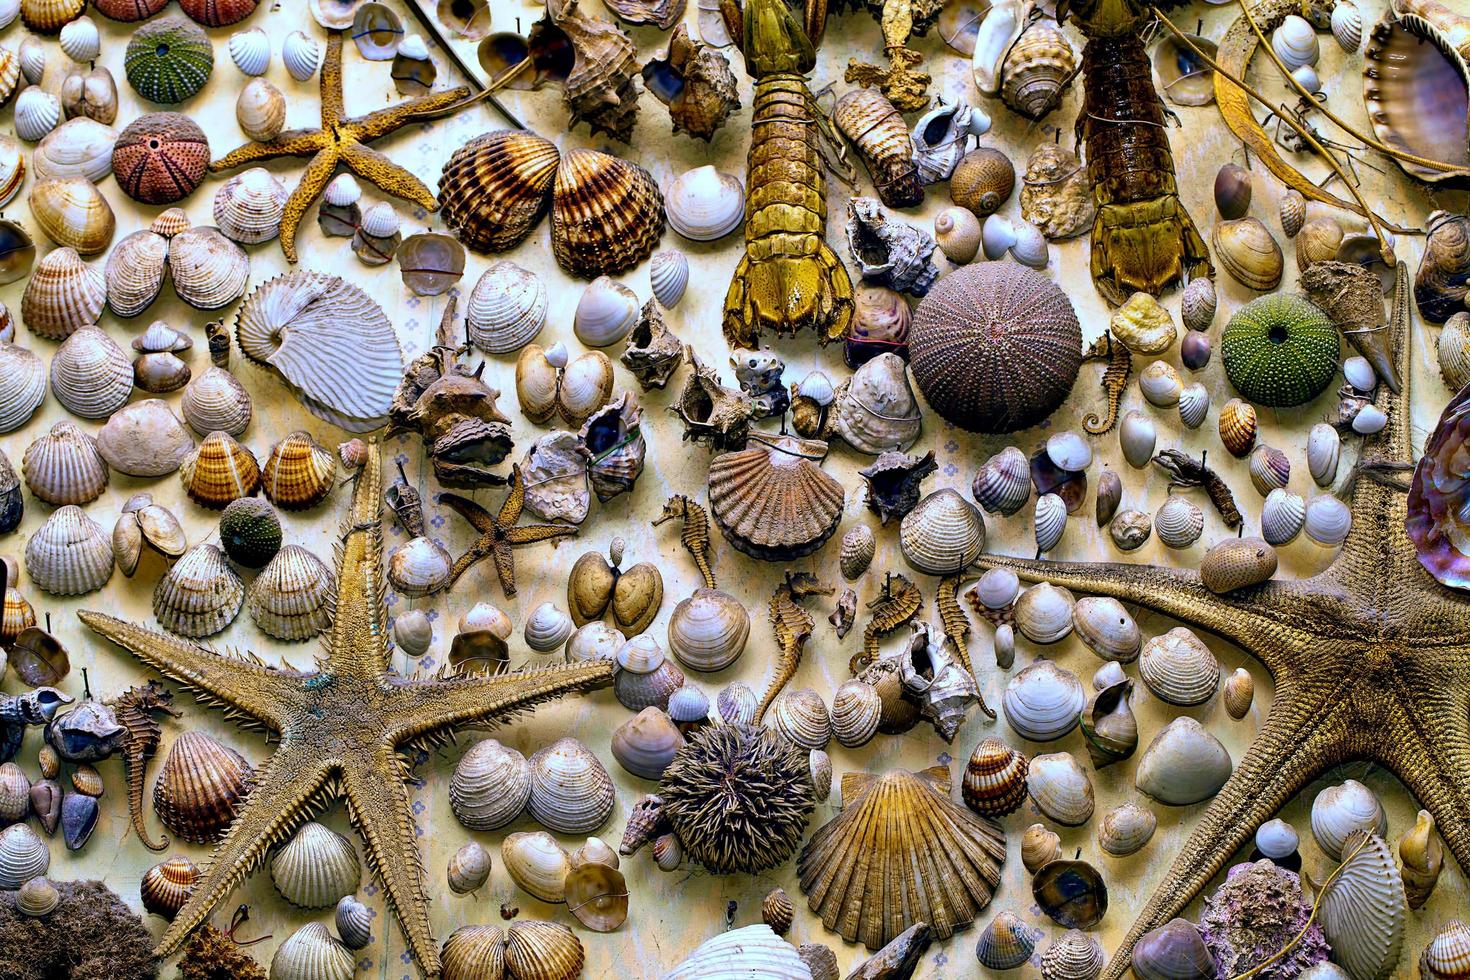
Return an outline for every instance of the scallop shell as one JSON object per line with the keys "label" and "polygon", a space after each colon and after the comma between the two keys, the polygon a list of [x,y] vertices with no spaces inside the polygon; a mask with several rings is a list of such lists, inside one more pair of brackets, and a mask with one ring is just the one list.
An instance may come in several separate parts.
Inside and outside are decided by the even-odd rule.
{"label": "scallop shell", "polygon": [[983,549],[985,541],[985,524],[980,512],[954,489],[944,488],[929,495],[902,519],[899,536],[901,551],[906,562],[918,572],[935,575],[958,574],[973,563]]}
{"label": "scallop shell", "polygon": [[628,772],[645,779],[658,780],[684,743],[684,737],[666,712],[654,706],[649,706],[614,731],[611,740],[611,751],[618,763]]}
{"label": "scallop shell", "polygon": [[716,589],[700,588],[676,606],[669,620],[667,634],[669,648],[683,665],[696,670],[711,672],[721,670],[735,662],[744,650],[750,629],[750,617],[743,604],[728,593]]}
{"label": "scallop shell", "polygon": [[160,625],[172,633],[191,638],[203,638],[219,633],[234,621],[245,601],[245,585],[231,567],[221,549],[211,544],[200,544],[190,549],[159,581],[153,593],[153,608]]}
{"label": "scallop shell", "polygon": [[998,513],[1008,516],[1019,510],[1030,497],[1031,487],[1029,463],[1024,453],[1013,445],[991,457],[982,465],[973,481],[972,492],[977,503],[988,513]]}
{"label": "scallop shell", "polygon": [[0,832],[0,888],[11,890],[18,889],[29,880],[44,875],[49,868],[50,854],[45,841],[27,823],[15,823]]}
{"label": "scallop shell", "polygon": [[499,260],[492,263],[479,278],[468,299],[466,309],[466,323],[470,343],[484,352],[497,355],[518,351],[535,338],[546,323],[548,299],[545,283],[534,273],[508,260]]}
{"label": "scallop shell", "polygon": [[860,747],[870,741],[876,733],[882,712],[882,701],[875,689],[863,681],[852,679],[840,685],[834,695],[830,715],[830,721],[833,735],[839,743],[850,748]]}
{"label": "scallop shell", "polygon": [[513,821],[525,807],[531,792],[531,776],[529,764],[522,754],[494,739],[484,739],[471,747],[456,765],[449,787],[449,797],[452,811],[461,824],[470,830],[495,830]]}
{"label": "scallop shell", "polygon": [[1097,832],[1098,845],[1109,854],[1119,857],[1124,857],[1135,853],[1148,844],[1157,827],[1157,818],[1151,811],[1131,802],[1126,802],[1111,810],[1102,817]]}
{"label": "scallop shell", "polygon": [[1043,644],[1055,643],[1066,637],[1073,629],[1072,613],[1075,606],[1075,599],[1068,589],[1043,582],[1025,590],[1016,601],[1012,614],[1017,629],[1032,642]]}
{"label": "scallop shell", "polygon": [[552,904],[559,904],[565,900],[565,879],[571,868],[568,854],[552,836],[544,831],[512,833],[505,838],[501,845],[502,863],[512,880],[533,897]]}
{"label": "scallop shell", "polygon": [[101,274],[83,261],[75,249],[63,246],[48,253],[36,265],[26,285],[21,304],[21,317],[27,328],[40,337],[56,341],[63,340],[79,327],[95,324],[105,307],[107,290]]}
{"label": "scallop shell", "polygon": [[300,31],[294,31],[287,36],[282,46],[282,62],[293,79],[299,82],[305,82],[312,78],[321,62],[321,49],[318,43]]}
{"label": "scallop shell", "polygon": [[[119,134],[111,127],[86,117],[78,117],[65,122],[44,137],[31,155],[31,167],[38,182],[83,178],[94,183],[105,179],[111,172],[112,151]],[[84,204],[99,211],[101,206],[89,198]],[[24,170],[23,162],[17,177],[17,189]],[[37,192],[33,188],[32,201]]]}
{"label": "scallop shell", "polygon": [[553,143],[535,134],[507,129],[482,135],[454,151],[441,174],[439,197],[445,222],[470,250],[481,253],[501,252],[515,246],[528,235],[550,205],[550,194],[561,156]]}
{"label": "scallop shell", "polygon": [[669,224],[678,234],[692,241],[715,241],[734,231],[743,221],[745,210],[745,194],[743,185],[737,177],[718,171],[715,167],[707,165],[686,172],[678,176],[671,185],[665,202]]}
{"label": "scallop shell", "polygon": [[576,149],[565,154],[556,170],[552,211],[552,248],[559,265],[571,276],[589,279],[623,272],[647,258],[656,245],[664,226],[663,200],[656,182],[646,170],[620,158],[589,149]]}
{"label": "scallop shell", "polygon": [[274,85],[262,78],[253,79],[241,89],[236,101],[235,111],[237,123],[246,136],[256,141],[270,141],[279,136],[283,129],[286,115],[286,101],[284,95]]}
{"label": "scallop shell", "polygon": [[1152,740],[1140,758],[1135,775],[1136,788],[1162,804],[1174,806],[1192,805],[1213,797],[1233,773],[1233,764],[1228,752],[1220,742],[1191,717],[1183,716],[1175,719]]}
{"label": "scallop shell", "polygon": [[270,970],[271,980],[352,980],[356,967],[355,958],[346,946],[330,934],[326,927],[318,922],[312,922],[292,933],[277,949],[271,961]]}
{"label": "scallop shell", "polygon": [[1183,549],[1190,547],[1199,539],[1204,527],[1204,514],[1200,508],[1182,496],[1171,495],[1154,516],[1154,528],[1160,539],[1168,548]]}
{"label": "scallop shell", "polygon": [[215,224],[226,237],[243,244],[260,244],[278,236],[286,203],[289,193],[279,179],[263,168],[253,167],[239,173],[221,185],[214,198],[213,213]]}
{"label": "scallop shell", "polygon": [[111,576],[113,568],[113,554],[109,535],[76,505],[65,505],[53,512],[27,541],[24,554],[26,572],[37,587],[50,594],[61,596],[85,594],[102,588]]}
{"label": "scallop shell", "polygon": [[241,755],[203,732],[192,730],[183,733],[174,741],[166,755],[154,788],[153,799],[155,810],[164,826],[183,840],[198,844],[211,843],[221,838],[241,807],[253,781],[253,770]]}
{"label": "scallop shell", "polygon": [[1235,670],[1226,681],[1222,697],[1223,702],[1229,715],[1236,720],[1242,719],[1250,709],[1254,692],[1254,681],[1249,671],[1242,667]]}
{"label": "scallop shell", "polygon": [[373,913],[367,906],[356,900],[354,896],[344,896],[337,905],[334,918],[338,933],[344,945],[353,950],[364,949],[371,942],[371,925]]}
{"label": "scallop shell", "polygon": [[610,816],[616,800],[613,784],[607,772],[595,755],[576,739],[564,738],[534,753],[529,760],[531,783],[528,811],[533,818],[554,831],[570,834],[586,834],[602,826]]}
{"label": "scallop shell", "polygon": [[336,454],[317,443],[308,432],[297,431],[289,434],[274,445],[261,471],[261,488],[268,500],[283,510],[301,510],[313,507],[322,502],[332,490],[336,478],[337,463]]}
{"label": "scallop shell", "polygon": [[244,433],[252,418],[253,404],[249,393],[233,374],[224,368],[212,366],[200,375],[192,379],[184,390],[180,405],[181,414],[193,430],[202,436],[218,431],[237,437]]}
{"label": "scallop shell", "polygon": [[1344,840],[1344,860],[1332,878],[1323,884],[1320,899],[1320,916],[1324,936],[1331,945],[1334,960],[1354,977],[1384,978],[1396,975],[1401,954],[1408,914],[1403,882],[1389,846],[1380,836],[1359,830]]}
{"label": "scallop shell", "polygon": [[1056,546],[1065,530],[1067,521],[1067,509],[1064,501],[1058,494],[1048,493],[1037,498],[1033,520],[1034,535],[1039,554],[1047,552]]}
{"label": "scallop shell", "polygon": [[95,21],[84,15],[66,24],[60,31],[58,40],[61,50],[74,61],[85,64],[95,61],[100,53],[101,43],[100,33]]}
{"label": "scallop shell", "polygon": [[1167,703],[1186,707],[1202,704],[1213,697],[1219,685],[1220,665],[1211,650],[1188,627],[1176,627],[1167,633],[1150,638],[1144,645],[1139,663],[1140,676],[1151,692]]}
{"label": "scallop shell", "polygon": [[1119,601],[1109,597],[1084,597],[1076,602],[1072,611],[1074,630],[1086,646],[1103,659],[1129,663],[1138,657],[1142,642],[1141,633],[1135,621]]}
{"label": "scallop shell", "polygon": [[827,449],[824,443],[777,436],[769,444],[717,456],[710,464],[709,495],[711,515],[728,540],[741,552],[767,561],[785,561],[815,552],[835,531],[843,513],[844,493],[841,483],[821,469],[811,457],[821,458]]}
{"label": "scallop shell", "polygon": [[990,970],[1003,971],[1015,969],[1028,962],[1035,950],[1040,931],[1031,929],[1013,912],[1006,910],[997,914],[982,932],[977,945],[976,954],[980,964]]}
{"label": "scallop shell", "polygon": [[1025,756],[998,739],[990,738],[981,741],[974,750],[965,768],[962,784],[962,798],[969,808],[982,816],[1001,817],[1019,808],[1026,799],[1028,764]]}
{"label": "scallop shell", "polygon": [[62,110],[59,98],[55,95],[33,86],[22,91],[14,104],[13,119],[15,135],[26,142],[37,142],[57,127],[61,120]]}
{"label": "scallop shell", "polygon": [[788,741],[805,751],[824,749],[831,739],[830,715],[825,704],[817,693],[809,687],[784,693],[779,696],[772,705],[768,716],[768,725]]}
{"label": "scallop shell", "polygon": [[1387,816],[1376,794],[1361,782],[1351,779],[1323,790],[1314,798],[1311,809],[1311,824],[1313,836],[1320,848],[1333,860],[1343,860],[1346,842],[1355,831],[1364,831],[1381,836],[1387,833]]}
{"label": "scallop shell", "polygon": [[336,599],[336,579],[332,571],[314,554],[299,545],[287,545],[276,554],[251,584],[247,598],[247,608],[252,619],[263,632],[282,640],[292,641],[309,639],[330,627],[335,613]]}
{"label": "scallop shell", "polygon": [[277,892],[291,904],[303,908],[322,908],[335,905],[339,900],[355,891],[361,879],[360,863],[355,848],[348,839],[317,822],[308,822],[302,826],[271,860],[270,873]]}
{"label": "scallop shell", "polygon": [[187,494],[200,505],[221,510],[233,500],[254,495],[259,488],[260,474],[259,466],[251,452],[226,432],[214,431],[200,445],[180,466],[180,476]]}
{"label": "scallop shell", "polygon": [[1081,682],[1074,674],[1044,659],[1035,662],[1020,672],[1008,683],[1003,700],[1003,708],[1007,721],[1018,734],[1030,741],[1045,742],[1059,739],[1076,727],[1086,698]]}
{"label": "scallop shell", "polygon": [[54,424],[49,431],[28,446],[22,458],[22,474],[28,489],[40,500],[54,506],[87,504],[100,497],[107,487],[109,478],[108,467],[97,448],[96,440],[72,423],[64,420]]}
{"label": "scallop shell", "polygon": [[133,389],[133,370],[125,353],[106,333],[95,327],[86,326],[77,330],[64,341],[53,357],[50,368],[50,383],[52,392],[59,402],[73,414],[86,419],[105,419],[126,403]]}
{"label": "scallop shell", "polygon": [[1028,794],[1043,815],[1063,826],[1080,826],[1091,818],[1095,806],[1093,789],[1087,774],[1070,754],[1063,752],[1036,756],[1031,760],[1027,781]]}
{"label": "scallop shell", "polygon": [[1041,119],[1059,106],[1077,69],[1077,53],[1055,19],[1040,17],[1030,23],[1010,47],[1001,64],[1001,99],[1009,108],[1030,119]]}

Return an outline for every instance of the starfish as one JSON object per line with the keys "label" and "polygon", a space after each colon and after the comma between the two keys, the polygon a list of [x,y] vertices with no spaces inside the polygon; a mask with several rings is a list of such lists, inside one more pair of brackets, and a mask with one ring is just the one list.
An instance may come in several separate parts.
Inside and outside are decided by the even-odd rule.
{"label": "starfish", "polygon": [[519,467],[514,465],[510,491],[498,514],[493,516],[473,500],[451,493],[440,493],[437,498],[440,503],[447,505],[472,525],[482,536],[456,560],[452,570],[451,587],[470,567],[487,558],[493,558],[504,595],[509,598],[516,594],[514,552],[515,547],[579,533],[577,528],[559,525],[517,525],[524,504],[525,492],[524,478]]}
{"label": "starfish", "polygon": [[365,144],[408,125],[455,110],[471,96],[471,90],[465,86],[418,97],[357,117],[345,117],[342,71],[343,31],[329,32],[327,54],[321,69],[321,126],[317,129],[301,129],[284,132],[271,141],[247,143],[208,165],[212,172],[223,172],[247,164],[288,156],[311,158],[300,181],[285,204],[279,235],[283,252],[290,263],[298,262],[295,235],[307,209],[343,165],[389,194],[408,200],[431,212],[439,209],[436,198],[416,175]]}
{"label": "starfish", "polygon": [[330,801],[341,797],[412,953],[427,976],[439,975],[439,957],[429,924],[427,902],[400,752],[448,738],[455,727],[495,721],[561,695],[594,689],[611,682],[611,664],[599,662],[488,676],[403,677],[391,669],[383,580],[380,447],[373,443],[358,481],[339,553],[336,616],[323,653],[312,671],[271,667],[252,655],[224,655],[180,638],[96,612],[79,612],[82,622],[244,725],[268,730],[280,746],[259,770],[250,794],[190,896],[157,945],[160,957],[172,954],[246,876],[263,863],[269,852]]}
{"label": "starfish", "polygon": [[1142,934],[1179,915],[1265,821],[1311,782],[1342,762],[1367,759],[1390,770],[1431,815],[1462,869],[1470,871],[1470,595],[1442,587],[1420,565],[1405,529],[1406,487],[1392,477],[1412,464],[1409,407],[1410,320],[1406,266],[1399,262],[1391,341],[1403,383],[1397,395],[1381,384],[1376,403],[1390,417],[1387,428],[1364,440],[1352,495],[1352,531],[1329,567],[1307,579],[1273,581],[1221,596],[1204,589],[1197,570],[1118,563],[1049,562],[983,555],[979,566],[1010,568],[1027,581],[1042,581],[1135,604],[1230,640],[1258,660],[1275,679],[1276,695],[1265,722],[1232,775],[1209,806],[1102,975],[1113,980],[1128,974],[1132,949]]}

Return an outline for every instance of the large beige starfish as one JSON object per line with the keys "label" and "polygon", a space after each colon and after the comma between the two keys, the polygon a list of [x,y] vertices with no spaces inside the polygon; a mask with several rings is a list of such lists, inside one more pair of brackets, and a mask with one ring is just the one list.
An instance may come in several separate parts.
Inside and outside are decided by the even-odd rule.
{"label": "large beige starfish", "polygon": [[1102,975],[1113,980],[1128,973],[1132,948],[1141,935],[1180,914],[1262,824],[1305,787],[1340,762],[1370,759],[1394,773],[1432,816],[1460,867],[1470,872],[1470,595],[1444,588],[1421,567],[1405,530],[1406,496],[1402,468],[1411,463],[1409,382],[1410,340],[1407,274],[1401,263],[1391,340],[1403,385],[1397,396],[1381,385],[1376,402],[1391,419],[1385,431],[1364,441],[1352,503],[1352,531],[1327,569],[1306,580],[1277,580],[1220,597],[1206,590],[1196,570],[1116,563],[1050,562],[982,555],[980,567],[1009,567],[1028,581],[1046,581],[1085,593],[1106,595],[1162,613],[1235,643],[1262,663],[1275,679],[1276,694],[1265,724],[1219,794],[1215,797]]}
{"label": "large beige starfish", "polygon": [[271,141],[247,143],[210,164],[212,173],[286,156],[311,157],[298,185],[286,202],[279,235],[283,253],[292,264],[298,260],[294,236],[309,206],[328,184],[341,165],[392,195],[408,200],[432,212],[439,208],[434,194],[412,173],[366,144],[407,125],[444,114],[472,95],[466,86],[418,97],[357,117],[345,117],[342,73],[343,31],[330,31],[326,58],[321,69],[321,128],[285,131]]}
{"label": "large beige starfish", "polygon": [[611,682],[611,663],[598,662],[487,676],[418,679],[401,676],[391,669],[382,569],[380,448],[373,443],[356,488],[340,554],[335,623],[327,637],[325,655],[312,670],[279,669],[250,656],[224,656],[185,640],[95,612],[78,613],[86,624],[245,725],[267,729],[280,745],[260,770],[247,802],[214,852],[204,875],[158,944],[159,955],[172,954],[244,878],[316,811],[335,798],[342,798],[414,957],[428,976],[438,976],[439,956],[429,925],[427,905],[400,750],[446,738],[453,728],[497,719],[561,695],[593,689]]}

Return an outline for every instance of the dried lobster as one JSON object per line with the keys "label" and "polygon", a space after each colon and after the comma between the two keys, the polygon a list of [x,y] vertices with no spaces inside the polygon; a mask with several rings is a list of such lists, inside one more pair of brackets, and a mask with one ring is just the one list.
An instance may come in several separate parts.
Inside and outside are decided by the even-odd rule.
{"label": "dried lobster", "polygon": [[807,87],[805,75],[812,70],[826,15],[825,0],[808,0],[803,25],[781,0],[747,0],[742,11],[735,0],[721,0],[721,13],[755,83],[751,146],[748,152],[745,230],[746,252],[736,269],[724,303],[723,332],[732,347],[756,349],[763,329],[791,335],[804,328],[814,330],[823,344],[846,337],[853,312],[853,291],[849,274],[824,237],[827,218],[823,140],[841,146]]}

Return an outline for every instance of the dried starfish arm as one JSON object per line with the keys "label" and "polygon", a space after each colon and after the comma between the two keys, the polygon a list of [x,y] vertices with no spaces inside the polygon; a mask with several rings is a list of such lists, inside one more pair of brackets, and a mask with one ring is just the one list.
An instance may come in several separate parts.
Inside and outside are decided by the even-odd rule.
{"label": "dried starfish arm", "polygon": [[324,129],[328,129],[345,118],[345,100],[342,67],[343,62],[344,32],[340,30],[329,30],[326,54],[320,72],[320,118]]}
{"label": "dried starfish arm", "polygon": [[397,724],[391,739],[397,743],[433,735],[448,728],[484,720],[491,716],[524,710],[567,693],[580,693],[607,686],[613,678],[612,661],[593,661],[586,663],[487,676],[461,676],[427,681],[396,679],[390,682]]}
{"label": "dried starfish arm", "polygon": [[[337,565],[342,571],[336,586],[334,626],[326,641],[327,658],[322,672],[343,674],[362,679],[372,679],[388,668],[390,654],[385,617],[385,592],[382,557],[381,492],[380,467],[364,467],[358,479],[348,517],[343,526]],[[377,455],[381,451],[377,445],[371,445],[369,451]]]}
{"label": "dried starfish arm", "polygon": [[[1433,698],[1430,704],[1406,708],[1404,721],[1394,726],[1390,733],[1372,732],[1371,737],[1385,748],[1385,765],[1403,782],[1408,790],[1433,816],[1443,838],[1462,868],[1470,867],[1470,682],[1466,682],[1470,666],[1461,648],[1447,652],[1458,667],[1458,684],[1442,676],[1411,678],[1411,683],[1420,682],[1434,686],[1418,688]],[[1421,712],[1433,716],[1429,718],[1417,717]]]}
{"label": "dried starfish arm", "polygon": [[285,157],[309,157],[323,150],[322,132],[318,130],[300,129],[282,133],[272,141],[245,143],[209,164],[210,172],[222,172],[247,164]]}
{"label": "dried starfish arm", "polygon": [[334,790],[330,778],[334,764],[305,742],[286,740],[260,771],[244,805],[221,843],[215,849],[203,874],[189,898],[159,941],[156,951],[162,957],[176,952],[195,928],[207,921],[213,910],[251,873],[263,863],[272,848],[285,841],[309,817],[323,798]]}
{"label": "dried starfish arm", "polygon": [[344,143],[340,148],[341,161],[352,171],[391,195],[413,202],[431,212],[439,210],[437,197],[415,175],[394,163],[383,153],[361,143]]}
{"label": "dried starfish arm", "polygon": [[371,112],[352,122],[355,138],[364,143],[369,142],[394,131],[401,126],[404,119],[427,119],[435,117],[448,110],[462,108],[460,104],[472,97],[468,86],[460,87],[415,98]]}
{"label": "dried starfish arm", "polygon": [[288,261],[294,263],[298,258],[295,240],[297,231],[309,207],[330,181],[336,172],[339,157],[336,147],[330,146],[321,149],[307,165],[296,188],[290,194],[283,210],[279,236],[284,254]]}
{"label": "dried starfish arm", "polygon": [[217,653],[169,634],[123,621],[102,613],[83,610],[77,615],[89,628],[133,653],[137,658],[192,691],[200,701],[215,701],[224,705],[229,716],[276,731],[282,730],[293,706],[300,703],[301,680],[308,675],[300,672],[273,668],[250,655],[232,656]]}

